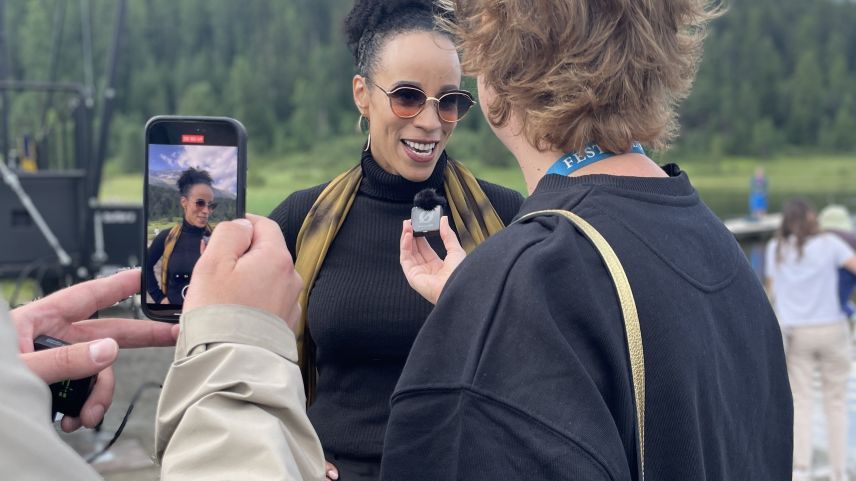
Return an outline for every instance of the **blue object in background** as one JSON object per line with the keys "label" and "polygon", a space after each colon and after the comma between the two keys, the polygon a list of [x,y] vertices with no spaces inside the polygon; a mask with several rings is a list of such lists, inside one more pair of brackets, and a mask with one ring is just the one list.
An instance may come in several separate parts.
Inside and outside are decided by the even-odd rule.
{"label": "blue object in background", "polygon": [[758,167],[750,182],[749,203],[749,217],[753,219],[757,219],[766,215],[768,208],[768,197],[767,193],[768,189],[767,180],[763,167]]}

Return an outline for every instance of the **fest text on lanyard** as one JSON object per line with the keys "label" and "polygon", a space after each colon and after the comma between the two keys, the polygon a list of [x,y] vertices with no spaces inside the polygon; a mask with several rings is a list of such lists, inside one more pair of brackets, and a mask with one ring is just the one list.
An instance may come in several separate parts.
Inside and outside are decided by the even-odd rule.
{"label": "fest text on lanyard", "polygon": [[[571,152],[567,153],[560,158],[548,169],[547,174],[556,174],[566,176],[579,169],[599,161],[619,154],[603,150],[598,144],[590,143],[580,152]],[[645,151],[638,142],[634,142],[631,147],[631,152],[645,155]]]}

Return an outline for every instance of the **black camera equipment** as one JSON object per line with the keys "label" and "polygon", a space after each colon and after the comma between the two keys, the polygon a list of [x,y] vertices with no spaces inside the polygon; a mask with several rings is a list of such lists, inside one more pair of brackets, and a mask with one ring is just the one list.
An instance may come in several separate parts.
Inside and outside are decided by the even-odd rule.
{"label": "black camera equipment", "polygon": [[[122,206],[100,204],[98,200],[116,95],[115,88],[127,0],[118,0],[116,4],[112,44],[105,63],[106,71],[102,89],[98,92],[91,47],[89,15],[81,3],[81,17],[84,21],[80,30],[84,52],[82,59],[83,82],[60,82],[61,58],[59,54],[65,40],[62,27],[66,17],[65,2],[58,2],[54,18],[47,80],[14,79],[9,61],[10,43],[0,34],[0,183],[0,279],[18,279],[11,301],[14,307],[20,287],[26,279],[36,280],[41,293],[45,295],[67,285],[90,278],[109,267],[124,267],[139,262],[139,222],[132,219],[142,207],[127,209]],[[41,108],[26,111],[33,119],[10,118],[10,107],[18,96],[40,101]],[[0,1],[0,19],[5,17],[5,2]],[[19,138],[23,147],[17,148]]]}
{"label": "black camera equipment", "polygon": [[[52,419],[54,419],[58,413],[73,417],[78,417],[91,391],[96,379],[96,375],[91,377],[74,380],[64,380],[51,384],[50,387],[52,398]],[[35,351],[39,351],[68,345],[70,343],[48,336],[40,335],[33,341]]]}

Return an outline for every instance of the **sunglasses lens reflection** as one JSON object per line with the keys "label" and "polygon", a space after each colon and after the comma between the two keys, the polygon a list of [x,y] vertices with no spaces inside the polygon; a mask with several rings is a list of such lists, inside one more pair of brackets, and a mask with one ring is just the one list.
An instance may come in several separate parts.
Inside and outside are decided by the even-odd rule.
{"label": "sunglasses lens reflection", "polygon": [[422,92],[416,89],[410,88],[400,88],[389,94],[391,101],[393,112],[398,116],[404,118],[408,118],[416,116],[420,111],[424,105],[427,99],[426,95]]}
{"label": "sunglasses lens reflection", "polygon": [[472,106],[473,102],[470,97],[462,93],[449,93],[440,98],[438,107],[441,119],[448,122],[455,122],[463,118]]}
{"label": "sunglasses lens reflection", "polygon": [[202,199],[197,199],[195,202],[196,207],[201,209],[207,206],[210,210],[214,210],[217,206],[218,205],[216,202],[206,203],[206,201]]}
{"label": "sunglasses lens reflection", "polygon": [[[401,87],[388,94],[393,112],[401,118],[411,118],[417,116],[422,110],[427,100],[427,95],[420,90],[409,87]],[[457,122],[468,112],[474,103],[470,96],[460,92],[451,92],[441,96],[438,101],[438,112],[441,119],[446,122]]]}

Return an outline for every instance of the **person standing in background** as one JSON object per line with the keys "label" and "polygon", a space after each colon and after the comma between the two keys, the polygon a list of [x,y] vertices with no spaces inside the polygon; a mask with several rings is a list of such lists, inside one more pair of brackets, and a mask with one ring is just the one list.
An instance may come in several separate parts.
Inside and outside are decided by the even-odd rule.
{"label": "person standing in background", "polygon": [[763,167],[758,166],[750,182],[749,203],[749,215],[752,220],[757,220],[766,215],[768,210],[768,184],[766,175]]}
{"label": "person standing in background", "polygon": [[[856,233],[854,233],[854,224],[849,212],[845,206],[831,204],[821,210],[818,219],[820,228],[837,236],[847,243],[852,249],[856,250]],[[842,309],[851,321],[856,321],[856,306],[851,299],[856,287],[856,275],[845,268],[840,268],[839,273],[839,297]]]}
{"label": "person standing in background", "polygon": [[832,470],[832,481],[846,481],[847,418],[846,389],[850,366],[850,345],[847,320],[838,298],[838,269],[843,267],[856,274],[856,256],[853,249],[835,235],[820,232],[815,209],[806,201],[798,198],[789,201],[784,205],[782,224],[776,236],[768,245],[766,255],[767,278],[786,345],[786,358],[794,405],[794,481],[806,481],[811,479],[812,453],[812,380],[815,369],[820,371],[829,440],[829,458]]}

